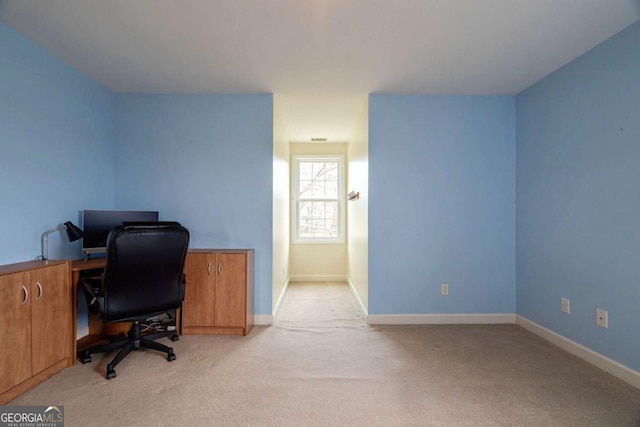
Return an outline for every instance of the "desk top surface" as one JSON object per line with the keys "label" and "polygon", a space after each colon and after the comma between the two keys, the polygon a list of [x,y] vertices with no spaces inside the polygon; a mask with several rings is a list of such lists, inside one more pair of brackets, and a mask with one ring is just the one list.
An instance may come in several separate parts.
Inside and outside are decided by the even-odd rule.
{"label": "desk top surface", "polygon": [[78,260],[72,261],[72,271],[78,271],[89,270],[93,269],[104,268],[106,263],[106,258],[94,258],[96,259],[82,260]]}
{"label": "desk top surface", "polygon": [[7,274],[24,271],[55,265],[63,264],[69,262],[65,260],[35,260],[33,261],[29,261],[10,264],[0,266],[0,274]]}
{"label": "desk top surface", "polygon": [[[106,264],[106,258],[93,258],[95,259],[83,260],[78,260],[72,261],[72,271],[76,272],[79,271],[89,270],[93,269],[104,268]],[[189,253],[239,253],[253,252],[253,249],[189,249]]]}

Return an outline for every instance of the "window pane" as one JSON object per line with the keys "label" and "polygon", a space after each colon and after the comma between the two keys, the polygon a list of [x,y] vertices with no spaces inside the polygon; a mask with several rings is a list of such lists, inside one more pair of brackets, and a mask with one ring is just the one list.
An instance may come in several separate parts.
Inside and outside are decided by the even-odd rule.
{"label": "window pane", "polygon": [[326,206],[326,211],[325,216],[329,218],[335,218],[337,222],[338,214],[338,206],[337,202],[328,202],[324,205]]}
{"label": "window pane", "polygon": [[313,212],[313,217],[316,218],[324,218],[325,216],[325,203],[323,202],[316,202],[314,203]]}
{"label": "window pane", "polygon": [[312,163],[313,175],[313,179],[323,179],[323,178],[325,171],[325,163],[323,162],[314,162]]}
{"label": "window pane", "polygon": [[300,162],[299,166],[300,168],[299,175],[300,173],[300,179],[303,180],[311,180],[313,175],[312,172],[312,163],[306,162]]}
{"label": "window pane", "polygon": [[338,177],[338,163],[336,162],[328,162],[324,164],[326,165],[325,169],[325,179],[337,181]]}
{"label": "window pane", "polygon": [[325,183],[321,181],[315,181],[313,187],[312,194],[312,198],[319,199],[320,199],[324,198],[325,190],[324,192]]}
{"label": "window pane", "polygon": [[299,214],[301,219],[310,218],[312,217],[311,212],[312,214],[312,209],[313,203],[311,202],[300,202],[299,207]]}
{"label": "window pane", "polygon": [[313,184],[314,182],[310,180],[300,180],[299,185],[299,198],[313,198],[313,190],[312,192]]}
{"label": "window pane", "polygon": [[325,188],[324,197],[322,198],[331,199],[337,199],[338,197],[338,190],[337,181],[329,181],[325,182]]}

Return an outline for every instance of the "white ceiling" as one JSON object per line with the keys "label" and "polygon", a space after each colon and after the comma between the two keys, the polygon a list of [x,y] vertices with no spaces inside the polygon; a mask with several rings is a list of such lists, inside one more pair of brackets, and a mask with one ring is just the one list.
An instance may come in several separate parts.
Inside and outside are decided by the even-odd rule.
{"label": "white ceiling", "polygon": [[368,93],[425,94],[516,94],[640,18],[640,0],[0,0],[0,20],[115,92],[210,93],[273,93],[289,140],[302,141],[318,136],[341,141],[348,140],[356,117],[362,112]]}

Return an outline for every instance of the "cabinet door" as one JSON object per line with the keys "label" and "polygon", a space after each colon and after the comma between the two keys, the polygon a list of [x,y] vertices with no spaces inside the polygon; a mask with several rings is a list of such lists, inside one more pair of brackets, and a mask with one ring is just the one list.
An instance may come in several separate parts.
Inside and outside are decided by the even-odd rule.
{"label": "cabinet door", "polygon": [[31,325],[30,300],[34,297],[29,290],[29,275],[26,271],[0,276],[0,342],[3,346],[0,356],[0,394],[31,377]]}
{"label": "cabinet door", "polygon": [[217,253],[215,296],[215,326],[222,327],[244,327],[246,322],[246,254],[233,254]]}
{"label": "cabinet door", "polygon": [[68,266],[65,264],[31,270],[30,274],[32,334],[32,371],[33,375],[38,373],[69,356],[71,331],[71,295]]}
{"label": "cabinet door", "polygon": [[188,253],[185,264],[186,283],[185,296],[183,306],[183,312],[182,316],[183,326],[189,327],[206,326],[214,326],[214,285],[215,263],[215,254]]}

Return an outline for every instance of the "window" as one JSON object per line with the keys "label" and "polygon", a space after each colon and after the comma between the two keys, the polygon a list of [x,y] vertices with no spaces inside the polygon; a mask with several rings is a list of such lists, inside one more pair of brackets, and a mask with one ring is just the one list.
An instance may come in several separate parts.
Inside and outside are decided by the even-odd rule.
{"label": "window", "polygon": [[300,243],[306,242],[313,243],[340,243],[344,242],[343,181],[343,156],[294,156],[295,168],[294,188],[295,210],[294,216],[295,220],[294,241]]}

